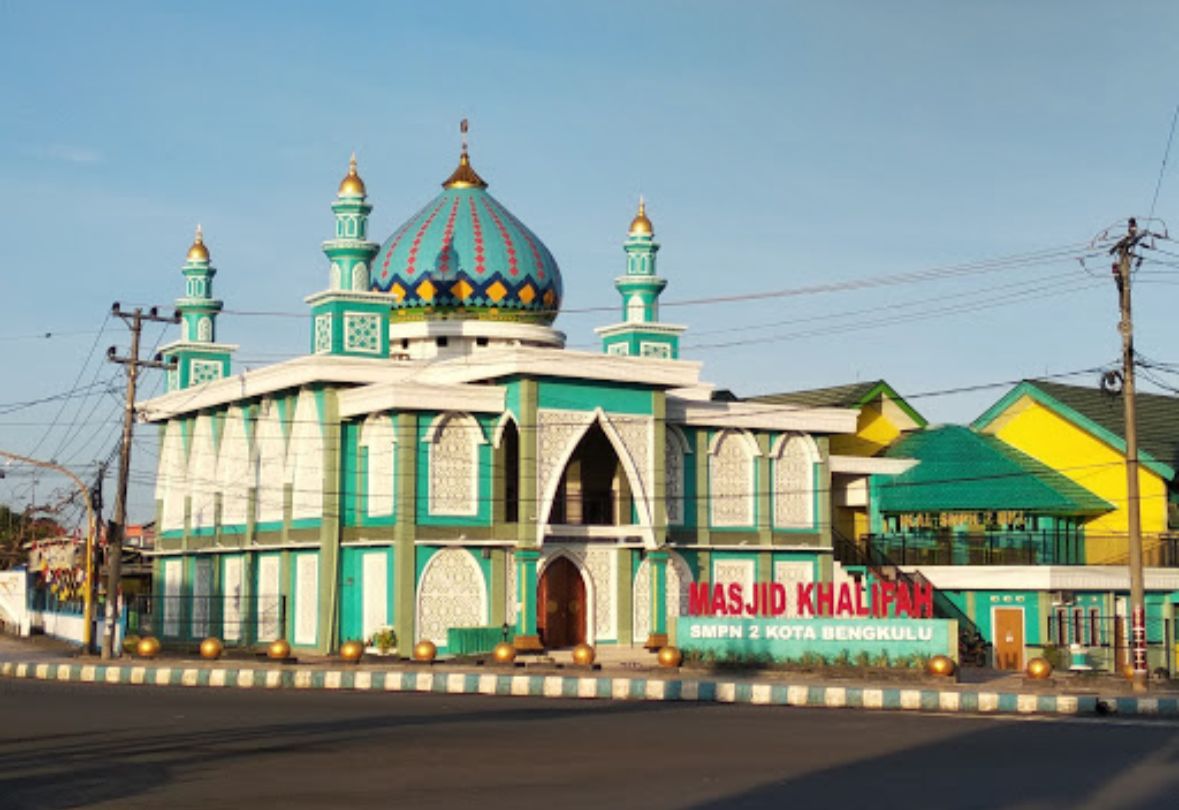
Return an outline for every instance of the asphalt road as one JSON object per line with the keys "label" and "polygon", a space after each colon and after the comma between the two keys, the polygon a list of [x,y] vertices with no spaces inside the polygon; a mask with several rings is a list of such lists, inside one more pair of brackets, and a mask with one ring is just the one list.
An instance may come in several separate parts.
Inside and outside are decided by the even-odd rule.
{"label": "asphalt road", "polygon": [[0,808],[138,808],[599,807],[767,807],[1174,808],[1179,805],[1179,725],[1147,722],[1004,720],[833,710],[426,695],[106,687],[4,680],[0,682]]}

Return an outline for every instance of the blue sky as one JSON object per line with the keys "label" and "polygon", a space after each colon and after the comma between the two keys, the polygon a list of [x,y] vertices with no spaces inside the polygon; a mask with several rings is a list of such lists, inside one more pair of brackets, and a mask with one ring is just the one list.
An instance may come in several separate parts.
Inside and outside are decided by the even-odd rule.
{"label": "blue sky", "polygon": [[[744,395],[884,377],[903,393],[916,394],[1099,366],[1117,358],[1116,301],[1104,259],[1091,262],[1092,277],[1073,258],[1102,227],[1149,210],[1179,89],[1174,80],[1179,8],[1172,3],[995,2],[651,3],[203,3],[0,3],[0,275],[6,316],[0,331],[6,383],[0,402],[0,448],[55,457],[80,471],[114,447],[117,397],[100,392],[16,410],[12,405],[116,378],[117,370],[98,361],[108,345],[127,346],[125,329],[104,319],[111,301],[168,305],[180,293],[179,267],[197,221],[204,225],[227,309],[302,313],[304,296],[327,285],[320,242],[331,235],[330,200],[354,148],[374,206],[372,235],[380,241],[436,192],[456,161],[458,119],[470,118],[472,160],[497,197],[542,237],[562,266],[569,310],[614,306],[624,233],[640,190],[649,201],[669,303],[851,281],[1060,248],[1054,261],[867,289],[664,308],[664,319],[689,324],[684,355],[705,361],[705,378]],[[237,366],[255,367],[304,351],[306,318],[225,315],[219,336],[242,346]],[[1179,362],[1173,268],[1156,267],[1135,301],[1139,350],[1158,360]],[[934,421],[969,421],[1004,392],[995,388],[950,396],[915,396],[912,403]],[[141,429],[131,517],[150,516],[151,430]],[[574,346],[588,346],[613,313],[568,311],[557,322]],[[1155,212],[1179,230],[1179,177],[1165,175]],[[10,468],[0,498],[20,506],[31,497],[31,476]]]}

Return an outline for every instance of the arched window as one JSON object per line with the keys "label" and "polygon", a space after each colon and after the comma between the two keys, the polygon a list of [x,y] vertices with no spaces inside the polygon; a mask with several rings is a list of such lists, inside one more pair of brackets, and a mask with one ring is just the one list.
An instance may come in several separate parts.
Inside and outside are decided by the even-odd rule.
{"label": "arched window", "polygon": [[479,446],[485,442],[481,427],[474,418],[466,414],[444,414],[435,421],[426,437],[429,446],[429,513],[437,515],[471,516],[478,513],[478,462]]}
{"label": "arched window", "polygon": [[379,517],[392,515],[394,510],[395,440],[393,422],[388,416],[370,416],[362,426],[359,445],[366,451],[367,463],[366,512],[369,517]]}
{"label": "arched window", "polygon": [[206,316],[200,318],[198,322],[198,333],[197,340],[204,342],[211,342],[213,338],[213,333],[212,320]]}
{"label": "arched window", "polygon": [[627,320],[631,322],[640,322],[644,321],[645,311],[645,307],[641,297],[637,295],[633,295],[628,299],[627,310]]}
{"label": "arched window", "polygon": [[778,528],[807,529],[814,527],[814,467],[817,457],[812,441],[807,437],[800,435],[790,435],[778,441],[773,458],[773,487],[774,523]]}
{"label": "arched window", "polygon": [[352,275],[351,288],[353,291],[368,292],[368,270],[364,262],[357,262],[352,269]]}
{"label": "arched window", "polygon": [[754,457],[757,453],[754,441],[748,434],[733,430],[723,430],[714,437],[710,448],[709,471],[711,524],[720,527],[744,527],[754,525]]}

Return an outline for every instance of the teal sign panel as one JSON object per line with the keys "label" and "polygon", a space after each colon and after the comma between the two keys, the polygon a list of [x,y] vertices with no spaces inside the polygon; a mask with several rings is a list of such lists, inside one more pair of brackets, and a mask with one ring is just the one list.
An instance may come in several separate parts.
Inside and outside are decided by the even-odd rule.
{"label": "teal sign panel", "polygon": [[957,658],[957,622],[941,619],[904,619],[900,618],[858,619],[806,618],[801,619],[733,618],[682,616],[677,619],[676,644],[681,650],[735,657],[768,658],[782,661],[795,660],[809,653],[834,658],[845,652],[853,658],[862,652],[875,656],[885,652],[893,659],[914,654],[929,657],[939,654]]}

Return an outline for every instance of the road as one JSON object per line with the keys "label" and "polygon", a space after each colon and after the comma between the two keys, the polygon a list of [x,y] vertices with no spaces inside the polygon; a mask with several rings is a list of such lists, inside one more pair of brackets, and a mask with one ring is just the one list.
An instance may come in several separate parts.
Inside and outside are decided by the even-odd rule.
{"label": "road", "polygon": [[113,687],[0,680],[0,808],[145,808],[628,807],[885,807],[1053,808],[1176,807],[1179,794],[1179,725],[1095,719],[1082,721],[1006,720],[851,711],[431,695]]}

